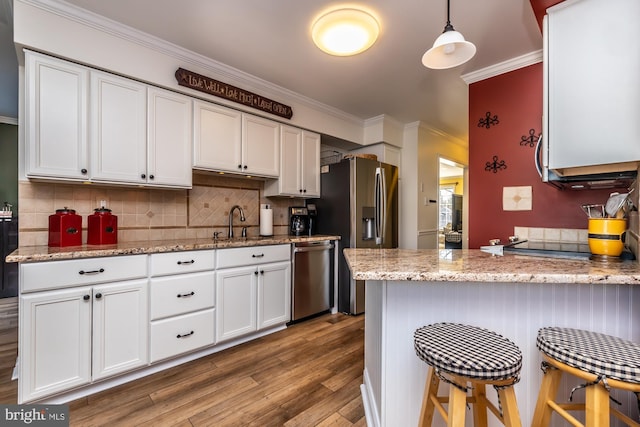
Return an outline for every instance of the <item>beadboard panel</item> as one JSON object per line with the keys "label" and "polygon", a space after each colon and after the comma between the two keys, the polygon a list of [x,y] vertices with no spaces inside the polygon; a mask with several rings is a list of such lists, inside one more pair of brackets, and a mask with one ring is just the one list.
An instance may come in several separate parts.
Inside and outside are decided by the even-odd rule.
{"label": "beadboard panel", "polygon": [[[624,285],[523,284],[501,283],[485,284],[468,283],[367,282],[367,297],[371,299],[367,307],[367,317],[374,317],[374,322],[367,318],[365,345],[365,382],[365,387],[374,398],[370,404],[380,405],[369,413],[379,413],[380,419],[369,421],[373,426],[417,425],[427,366],[416,356],[413,346],[413,331],[424,325],[437,322],[459,322],[488,328],[509,338],[522,349],[524,359],[520,382],[515,386],[518,403],[523,425],[530,424],[542,375],[540,368],[541,358],[535,344],[538,329],[547,326],[573,327],[605,333],[640,342],[639,310],[640,304],[640,287]],[[614,396],[623,403],[623,411],[637,417],[638,411],[634,394],[613,392]],[[578,384],[577,380],[564,378],[558,396],[567,396],[572,387]],[[574,393],[574,401],[584,401],[584,390]],[[434,425],[445,425],[436,414]],[[490,388],[487,393],[495,403],[495,394]],[[490,425],[500,425],[495,420],[490,416]],[[560,425],[556,418],[551,425]],[[469,415],[467,425],[472,425]],[[379,360],[372,353],[379,353]]]}

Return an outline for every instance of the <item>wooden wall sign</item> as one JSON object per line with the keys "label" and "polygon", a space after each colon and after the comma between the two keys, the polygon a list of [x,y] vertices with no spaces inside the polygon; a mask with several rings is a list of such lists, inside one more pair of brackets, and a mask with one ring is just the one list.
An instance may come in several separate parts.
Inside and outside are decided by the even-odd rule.
{"label": "wooden wall sign", "polygon": [[175,76],[179,85],[183,86],[222,98],[288,119],[291,119],[293,112],[291,107],[245,90],[190,71],[180,68],[175,71]]}

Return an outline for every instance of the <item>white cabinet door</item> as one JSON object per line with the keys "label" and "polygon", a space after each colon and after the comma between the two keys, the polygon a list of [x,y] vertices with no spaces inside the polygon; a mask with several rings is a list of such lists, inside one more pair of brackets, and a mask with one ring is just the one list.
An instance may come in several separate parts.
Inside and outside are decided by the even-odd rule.
{"label": "white cabinet door", "polygon": [[99,379],[148,364],[148,347],[147,280],[137,280],[110,285],[94,286],[93,294],[93,380]]}
{"label": "white cabinet door", "polygon": [[26,175],[32,177],[45,177],[84,180],[88,179],[87,95],[88,91],[89,71],[84,67],[25,50],[25,102],[26,106],[25,131],[26,146],[25,150],[26,164]]}
{"label": "white cabinet door", "polygon": [[224,269],[216,271],[216,342],[220,342],[256,331],[257,327],[256,311],[258,270],[255,266]]}
{"label": "white cabinet door", "polygon": [[248,174],[270,177],[278,177],[280,169],[279,158],[280,134],[280,125],[276,122],[255,116],[246,114],[242,114],[242,172]]}
{"label": "white cabinet door", "polygon": [[320,150],[321,144],[320,135],[312,132],[302,131],[302,150],[301,154],[302,174],[301,182],[302,180],[303,197],[320,197]]}
{"label": "white cabinet door", "polygon": [[280,148],[281,168],[278,185],[278,195],[298,196],[302,196],[302,169],[303,165],[300,161],[302,150],[302,130],[300,129],[287,126],[281,126],[281,143]]}
{"label": "white cabinet door", "polygon": [[290,321],[291,293],[291,277],[290,262],[282,262],[278,263],[259,265],[258,302],[258,330]]}
{"label": "white cabinet door", "polygon": [[238,172],[242,170],[242,140],[241,136],[242,124],[241,113],[237,111],[210,103],[196,100],[194,104],[194,159],[193,166],[200,169]]}
{"label": "white cabinet door", "polygon": [[265,182],[265,196],[289,196],[307,198],[320,197],[320,135],[315,133],[288,126],[281,125],[280,157],[280,174],[278,180]]}
{"label": "white cabinet door", "polygon": [[[545,93],[548,105],[548,159],[550,169],[557,169],[640,161],[640,144],[637,140],[640,133],[640,80],[637,75],[640,62],[640,48],[631,48],[621,40],[640,40],[640,27],[636,24],[640,13],[640,3],[636,0],[584,0],[562,3],[548,10],[545,42],[546,54],[545,67],[548,86]],[[624,29],[622,34],[610,28],[615,21],[615,29]]]}
{"label": "white cabinet door", "polygon": [[89,383],[91,379],[91,306],[92,302],[91,287],[83,287],[66,290],[43,292],[20,296],[19,361],[19,394],[18,403],[29,401],[74,387]]}
{"label": "white cabinet door", "polygon": [[192,184],[192,102],[189,97],[165,90],[153,87],[147,88],[148,96],[148,142],[147,147],[148,153],[147,184],[163,186],[191,188]]}
{"label": "white cabinet door", "polygon": [[146,104],[147,100],[146,91],[146,85],[135,81],[110,74],[96,71],[91,71],[91,118],[90,122],[91,132],[91,180],[136,183],[144,184],[147,180],[146,175],[147,152],[146,141]]}

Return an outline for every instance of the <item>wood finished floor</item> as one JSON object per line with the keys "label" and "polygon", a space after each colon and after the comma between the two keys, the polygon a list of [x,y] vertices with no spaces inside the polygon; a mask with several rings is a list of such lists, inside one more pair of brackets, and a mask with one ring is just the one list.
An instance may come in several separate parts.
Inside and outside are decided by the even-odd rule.
{"label": "wood finished floor", "polygon": [[[322,316],[290,327],[285,330],[84,398],[70,402],[70,425],[75,426],[261,426],[366,426],[359,386],[362,382],[364,351],[364,315],[356,317],[336,314]],[[16,403],[17,383],[9,380],[16,356],[15,332],[0,335],[0,403]]]}

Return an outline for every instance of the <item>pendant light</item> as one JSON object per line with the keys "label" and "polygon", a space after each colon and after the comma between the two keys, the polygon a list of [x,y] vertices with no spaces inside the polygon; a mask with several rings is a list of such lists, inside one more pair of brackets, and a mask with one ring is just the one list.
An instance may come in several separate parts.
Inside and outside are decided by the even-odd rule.
{"label": "pendant light", "polygon": [[447,0],[447,22],[442,33],[435,41],[432,48],[425,53],[422,58],[423,65],[429,68],[436,69],[445,69],[455,67],[464,63],[471,59],[476,54],[476,48],[474,44],[465,40],[463,35],[455,30],[451,24],[450,19],[450,0]]}

